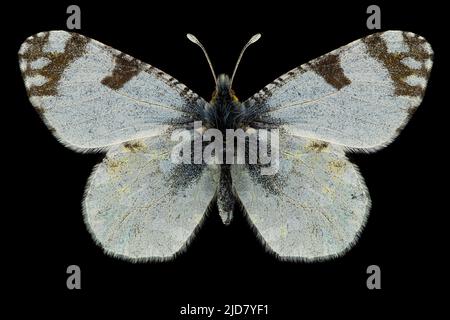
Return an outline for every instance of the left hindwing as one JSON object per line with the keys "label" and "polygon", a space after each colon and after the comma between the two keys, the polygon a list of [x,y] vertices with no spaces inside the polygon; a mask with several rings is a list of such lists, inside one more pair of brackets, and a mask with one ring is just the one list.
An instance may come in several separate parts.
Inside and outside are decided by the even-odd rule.
{"label": "left hindwing", "polygon": [[170,157],[176,142],[170,140],[170,135],[166,134],[123,144],[111,148],[104,159],[94,170],[89,180],[84,199],[84,210],[85,220],[93,236],[105,251],[110,254],[133,260],[168,259],[187,246],[194,234],[216,192],[218,171],[215,166],[188,164],[175,164]]}
{"label": "left hindwing", "polygon": [[264,126],[281,125],[290,134],[329,142],[351,148],[362,149],[372,149],[384,146],[393,140],[422,101],[432,65],[433,52],[429,43],[423,38],[410,32],[396,31],[386,31],[360,39],[318,58],[291,71],[277,79],[245,102],[247,113],[254,116],[252,121]]}

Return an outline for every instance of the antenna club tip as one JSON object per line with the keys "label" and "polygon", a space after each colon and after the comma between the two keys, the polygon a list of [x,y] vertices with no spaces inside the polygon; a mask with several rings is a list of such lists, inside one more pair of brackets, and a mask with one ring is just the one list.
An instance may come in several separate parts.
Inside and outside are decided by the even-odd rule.
{"label": "antenna club tip", "polygon": [[256,34],[251,38],[249,42],[252,43],[256,42],[257,41],[261,38],[261,33],[258,33]]}
{"label": "antenna club tip", "polygon": [[199,42],[198,41],[198,40],[195,36],[190,33],[187,33],[186,36],[189,40],[195,43]]}

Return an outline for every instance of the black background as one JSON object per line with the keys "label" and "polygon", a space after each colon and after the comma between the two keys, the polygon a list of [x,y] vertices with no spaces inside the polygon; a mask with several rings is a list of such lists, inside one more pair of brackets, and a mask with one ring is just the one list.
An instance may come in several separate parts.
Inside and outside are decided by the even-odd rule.
{"label": "black background", "polygon": [[[3,151],[13,163],[4,174],[13,178],[9,181],[4,215],[13,217],[13,223],[3,225],[4,232],[13,231],[5,246],[8,253],[4,263],[14,270],[8,277],[20,299],[25,293],[36,299],[45,298],[49,309],[60,303],[87,300],[97,302],[106,297],[128,300],[108,307],[133,311],[144,309],[148,319],[175,319],[181,306],[187,303],[220,307],[225,304],[268,304],[272,318],[282,319],[281,315],[301,315],[308,311],[319,313],[336,310],[349,312],[362,303],[368,303],[370,313],[387,305],[396,306],[402,298],[408,298],[402,308],[414,308],[422,305],[410,303],[412,299],[429,296],[440,283],[444,266],[438,246],[440,234],[438,230],[445,213],[441,205],[438,182],[445,174],[437,162],[442,156],[443,128],[437,125],[448,103],[442,100],[444,42],[442,8],[428,1],[420,4],[406,3],[379,3],[382,11],[382,30],[405,30],[421,34],[431,43],[435,52],[435,64],[423,103],[401,135],[388,147],[376,153],[352,155],[352,159],[360,168],[372,197],[372,209],[366,228],[356,246],[343,257],[329,261],[312,263],[281,262],[264,250],[240,212],[231,225],[224,227],[214,209],[209,216],[189,249],[172,261],[160,263],[132,263],[107,256],[93,241],[83,222],[81,205],[84,187],[94,165],[102,160],[103,154],[77,154],[57,142],[28,101],[17,63],[17,50],[26,37],[41,31],[66,28],[66,8],[70,3],[60,2],[41,2],[33,4],[17,3],[3,7],[4,15],[12,18],[2,32],[9,34],[5,70],[11,71],[6,92],[11,99],[6,106],[14,113],[3,121],[12,147]],[[186,31],[195,34],[205,45],[218,73],[231,73],[240,50],[251,35],[262,32],[263,38],[247,51],[238,72],[234,86],[238,96],[244,100],[280,75],[299,65],[372,32],[366,28],[366,7],[373,3],[335,4],[319,2],[282,2],[246,4],[239,2],[218,1],[201,5],[151,2],[91,3],[81,0],[82,26],[80,32],[162,69],[208,100],[213,89],[212,79],[202,52],[185,38]],[[72,264],[80,265],[82,272],[82,290],[69,292],[66,287],[66,267]],[[366,286],[366,267],[372,264],[380,265],[382,273],[382,290],[368,290]],[[136,297],[146,303],[133,304]]]}

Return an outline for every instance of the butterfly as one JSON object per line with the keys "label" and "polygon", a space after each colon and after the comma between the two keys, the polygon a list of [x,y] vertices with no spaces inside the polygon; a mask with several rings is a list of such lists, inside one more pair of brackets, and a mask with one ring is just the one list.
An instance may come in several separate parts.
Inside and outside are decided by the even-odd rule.
{"label": "butterfly", "polygon": [[[19,62],[29,100],[56,138],[66,146],[78,152],[105,152],[105,158],[94,169],[87,184],[83,205],[85,222],[94,239],[108,254],[133,261],[171,258],[186,248],[210,208],[216,203],[223,222],[229,225],[234,210],[241,206],[262,243],[280,259],[313,260],[337,257],[348,251],[357,240],[365,224],[371,205],[369,193],[357,167],[345,157],[347,152],[372,152],[384,147],[394,140],[422,101],[432,66],[433,52],[429,43],[422,37],[409,32],[389,31],[369,35],[289,71],[243,102],[236,97],[232,85],[238,64],[246,48],[260,38],[259,33],[251,38],[242,51],[231,78],[223,74],[216,76],[206,51],[196,37],[188,34],[189,39],[201,47],[211,68],[215,83],[213,98],[208,102],[172,77],[158,69],[99,42],[76,33],[61,31],[50,31],[36,34],[25,41],[19,49]],[[236,164],[174,163],[169,156],[176,143],[170,136],[176,130],[183,129],[191,133],[188,144],[198,137],[192,125],[194,121],[202,121],[202,129],[213,128],[221,130],[240,128],[250,133],[258,129],[279,130],[279,171],[272,175],[263,175],[261,164]],[[265,142],[258,135],[259,143]]]}

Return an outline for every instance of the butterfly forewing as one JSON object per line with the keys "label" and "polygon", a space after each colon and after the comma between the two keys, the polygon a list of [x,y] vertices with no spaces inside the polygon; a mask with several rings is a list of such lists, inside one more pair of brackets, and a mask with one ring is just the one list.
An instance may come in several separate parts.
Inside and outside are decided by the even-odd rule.
{"label": "butterfly forewing", "polygon": [[381,32],[353,42],[299,67],[285,74],[267,86],[245,103],[251,114],[257,115],[254,120],[260,124],[274,124],[282,126],[293,135],[317,139],[352,148],[369,150],[383,147],[395,138],[422,101],[432,65],[433,52],[428,42],[423,38],[410,32],[396,31]]}
{"label": "butterfly forewing", "polygon": [[72,148],[85,150],[103,148],[129,140],[157,135],[172,126],[198,120],[206,102],[173,78],[161,71],[130,56],[94,40],[75,33],[60,31],[50,31],[36,34],[25,41],[19,51],[20,65],[30,100],[55,135],[64,143]]}

